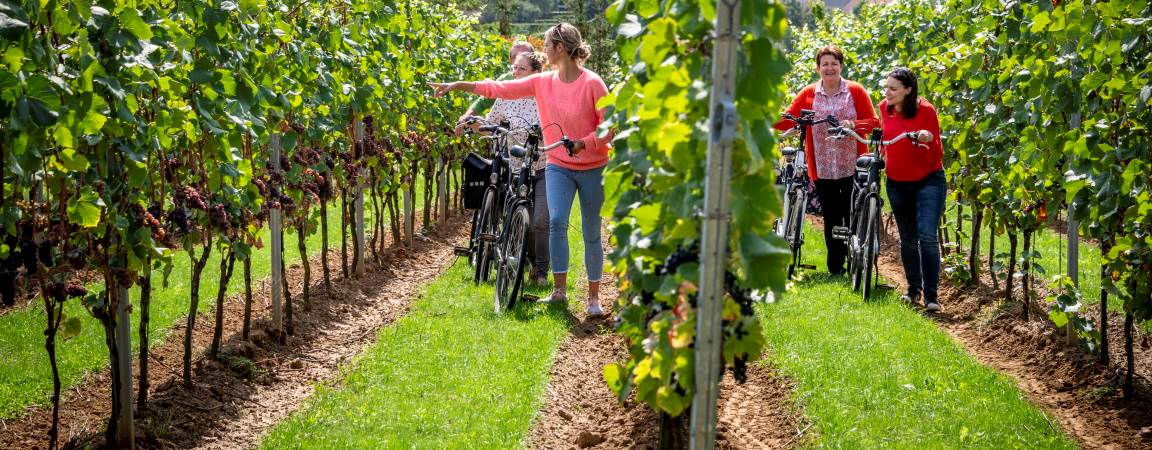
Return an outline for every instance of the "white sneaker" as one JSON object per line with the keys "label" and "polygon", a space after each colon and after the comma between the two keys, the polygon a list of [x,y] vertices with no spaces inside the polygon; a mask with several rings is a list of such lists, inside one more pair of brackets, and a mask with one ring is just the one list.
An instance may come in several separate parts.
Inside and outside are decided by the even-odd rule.
{"label": "white sneaker", "polygon": [[537,301],[540,303],[544,303],[549,304],[553,303],[566,304],[567,302],[566,293],[562,291],[558,291],[554,290],[550,295]]}
{"label": "white sneaker", "polygon": [[596,317],[604,315],[604,313],[602,309],[598,298],[589,298],[589,302],[587,306],[586,312],[589,317]]}
{"label": "white sneaker", "polygon": [[941,310],[941,308],[938,302],[934,301],[928,301],[926,304],[926,309],[929,311],[933,312],[937,312]]}

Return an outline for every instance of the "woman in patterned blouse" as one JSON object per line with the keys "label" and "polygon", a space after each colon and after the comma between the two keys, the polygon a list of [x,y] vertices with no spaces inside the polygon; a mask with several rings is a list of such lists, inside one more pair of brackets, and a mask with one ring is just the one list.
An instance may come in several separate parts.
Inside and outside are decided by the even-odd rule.
{"label": "woman in patterned blouse", "polygon": [[[830,273],[837,275],[846,272],[847,243],[832,236],[832,228],[836,226],[846,226],[850,208],[850,199],[856,158],[867,151],[867,147],[852,140],[827,140],[829,124],[823,123],[812,127],[804,144],[807,152],[809,177],[815,181],[817,195],[822,206],[824,217],[824,236],[827,249],[827,265]],[[874,106],[868,94],[860,84],[842,78],[843,51],[834,46],[827,46],[817,52],[816,59],[819,81],[802,89],[786,111],[794,117],[799,117],[804,109],[816,111],[816,118],[822,118],[831,115],[840,120],[842,125],[852,128],[862,135],[878,125]],[[783,120],[774,125],[778,130],[786,130],[796,125],[790,121]]]}
{"label": "woman in patterned blouse", "polygon": [[[535,197],[531,227],[528,259],[532,261],[533,267],[529,279],[537,284],[544,285],[548,284],[549,251],[548,234],[549,219],[547,202],[545,172],[547,158],[541,157],[533,164],[532,169],[536,171]],[[540,125],[539,114],[535,98],[530,97],[514,100],[496,99],[486,118],[491,123],[506,122],[519,131],[512,131],[511,136],[516,143],[523,145],[527,137],[525,129],[532,125]],[[513,79],[520,79],[530,75],[540,73],[546,61],[545,54],[538,52],[522,52],[515,57],[512,69]],[[473,130],[479,129],[480,123],[472,123]],[[458,125],[458,132],[462,125]]]}

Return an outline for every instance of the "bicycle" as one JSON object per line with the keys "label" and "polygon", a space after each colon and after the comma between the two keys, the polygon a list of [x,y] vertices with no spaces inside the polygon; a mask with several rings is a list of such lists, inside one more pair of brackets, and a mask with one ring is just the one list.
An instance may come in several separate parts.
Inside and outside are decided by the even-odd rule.
{"label": "bicycle", "polygon": [[565,135],[561,140],[544,147],[538,146],[543,134],[538,126],[532,126],[526,142],[527,148],[517,145],[510,146],[509,155],[514,158],[522,158],[524,162],[523,168],[513,177],[506,202],[502,229],[499,236],[482,235],[481,240],[496,240],[495,253],[496,270],[495,291],[495,312],[499,313],[512,307],[521,294],[528,251],[527,241],[531,230],[531,219],[535,206],[536,171],[531,166],[546,152],[563,145],[571,153],[575,144]]}
{"label": "bicycle", "polygon": [[[852,194],[849,226],[835,226],[832,231],[835,238],[848,241],[848,270],[851,277],[853,292],[860,292],[864,301],[870,300],[878,275],[875,269],[879,255],[881,231],[880,215],[883,207],[883,201],[880,195],[880,172],[885,168],[884,148],[904,139],[914,140],[919,131],[902,133],[893,139],[886,141],[882,140],[882,130],[878,128],[873,129],[868,139],[864,139],[852,130],[837,126],[829,129],[829,139],[840,139],[850,137],[869,146],[873,151],[857,158]],[[919,147],[928,148],[923,143],[913,142]]]}
{"label": "bicycle", "polygon": [[836,127],[840,122],[831,115],[819,120],[814,119],[816,112],[812,110],[801,110],[801,114],[798,118],[786,113],[782,115],[783,120],[793,121],[796,125],[783,134],[787,136],[795,131],[799,133],[800,147],[783,147],[782,153],[786,163],[778,174],[785,184],[783,212],[780,219],[775,220],[774,229],[776,234],[785,238],[793,255],[787,273],[789,279],[793,278],[798,268],[815,269],[813,265],[801,264],[804,239],[802,230],[808,202],[808,175],[804,147],[809,127],[822,123],[827,123]]}
{"label": "bicycle", "polygon": [[[509,163],[507,138],[509,131],[507,127],[492,124],[479,127],[479,132],[491,132],[493,135],[481,137],[492,141],[492,159],[488,185],[485,189],[480,206],[474,216],[469,246],[470,259],[474,260],[474,283],[479,284],[488,281],[491,273],[492,241],[483,239],[484,235],[496,235],[501,225],[500,220],[503,216],[499,212],[504,208],[504,200],[507,196],[508,184],[512,176],[512,170]],[[485,120],[474,116],[468,119],[469,124]]]}

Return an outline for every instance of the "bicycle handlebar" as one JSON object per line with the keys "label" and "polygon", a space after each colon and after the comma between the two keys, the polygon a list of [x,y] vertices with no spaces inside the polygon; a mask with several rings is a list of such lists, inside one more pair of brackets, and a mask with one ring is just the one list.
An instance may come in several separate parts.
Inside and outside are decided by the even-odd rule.
{"label": "bicycle handlebar", "polygon": [[914,145],[923,148],[928,149],[927,145],[916,140],[919,131],[907,132],[902,133],[890,140],[886,141],[878,139],[865,139],[852,130],[842,127],[831,127],[829,131],[828,139],[841,139],[845,137],[852,137],[857,141],[866,145],[879,144],[883,146],[889,146],[904,139],[912,139]]}
{"label": "bicycle handlebar", "polygon": [[[482,117],[473,115],[465,118],[464,123],[469,124],[480,122],[489,124],[478,127],[477,132],[488,132],[493,134],[489,136],[480,136],[486,139],[497,139],[513,131],[508,128],[498,125],[492,124],[486,119]],[[539,151],[546,152],[561,146],[565,147],[570,157],[575,157],[573,153],[575,142],[567,136],[563,136],[560,140],[546,146],[539,147]],[[540,131],[538,126],[529,127],[531,135],[539,136]]]}
{"label": "bicycle handlebar", "polygon": [[510,131],[505,128],[498,125],[485,125],[479,127],[478,130],[480,132],[488,132],[498,134],[506,134]]}
{"label": "bicycle handlebar", "polygon": [[539,148],[542,151],[548,151],[558,147],[562,145],[566,147],[568,151],[570,156],[575,156],[571,154],[574,147],[574,142],[566,136],[563,136],[560,140],[551,144]]}
{"label": "bicycle handlebar", "polygon": [[838,127],[840,123],[838,119],[831,115],[829,115],[822,119],[815,119],[815,111],[809,110],[801,110],[801,114],[799,118],[787,113],[782,114],[782,120],[790,120],[796,124],[796,128],[804,126],[813,126],[822,123],[827,123],[834,127]]}

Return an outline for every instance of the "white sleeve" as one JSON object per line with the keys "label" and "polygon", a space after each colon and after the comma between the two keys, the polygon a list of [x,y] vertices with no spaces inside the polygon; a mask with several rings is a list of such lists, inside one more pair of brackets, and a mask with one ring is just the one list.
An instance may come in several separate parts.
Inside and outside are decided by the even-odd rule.
{"label": "white sleeve", "polygon": [[489,121],[498,124],[501,122],[508,120],[508,112],[507,110],[510,102],[503,99],[496,99],[486,118]]}

